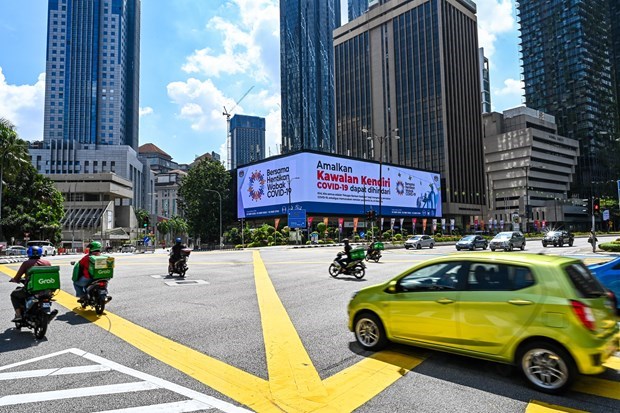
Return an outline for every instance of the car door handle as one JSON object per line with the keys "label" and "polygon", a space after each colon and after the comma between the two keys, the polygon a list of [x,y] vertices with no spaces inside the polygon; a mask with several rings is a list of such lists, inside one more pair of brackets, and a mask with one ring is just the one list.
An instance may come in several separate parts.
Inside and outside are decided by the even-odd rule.
{"label": "car door handle", "polygon": [[453,300],[446,298],[442,298],[435,301],[438,303],[443,304],[449,304],[454,303],[454,300]]}
{"label": "car door handle", "polygon": [[508,303],[520,306],[529,305],[533,304],[533,301],[517,299],[513,299],[515,300],[509,300]]}

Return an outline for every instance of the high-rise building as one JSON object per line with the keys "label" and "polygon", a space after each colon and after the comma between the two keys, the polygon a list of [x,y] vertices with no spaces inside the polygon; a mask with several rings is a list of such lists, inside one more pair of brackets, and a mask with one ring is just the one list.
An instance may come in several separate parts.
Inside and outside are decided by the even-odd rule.
{"label": "high-rise building", "polygon": [[333,43],[332,31],[340,25],[340,0],[280,0],[280,35],[282,122],[282,153],[305,149],[309,149],[327,152],[335,152],[334,72]]}
{"label": "high-rise building", "polygon": [[140,0],[48,0],[48,20],[46,66],[46,84],[44,118],[44,138],[42,146],[31,147],[32,162],[40,173],[47,174],[115,173],[133,183],[134,198],[127,201],[138,207],[142,207],[142,194],[148,187],[148,180],[152,178],[147,168],[138,160],[139,88]]}
{"label": "high-rise building", "polygon": [[444,217],[455,219],[457,227],[464,227],[481,217],[485,203],[481,114],[481,92],[476,13],[476,5],[470,0],[392,0],[368,10],[364,19],[355,20],[334,31],[336,75],[337,153],[376,160],[382,155],[384,161],[416,168],[440,172]]}
{"label": "high-rise building", "polygon": [[241,165],[260,160],[265,159],[265,118],[253,116],[239,115],[234,115],[230,122],[231,146],[231,169],[234,169]]}
{"label": "high-rise building", "polygon": [[580,142],[580,150],[576,178],[571,189],[573,194],[578,197],[601,196],[616,190],[612,180],[617,179],[618,163],[613,147],[618,130],[619,115],[618,111],[617,90],[614,86],[615,78],[612,29],[612,9],[617,14],[613,25],[617,24],[618,2],[607,0],[574,0],[570,2],[557,0],[519,0],[518,7],[520,22],[523,74],[527,106],[555,116],[559,134]]}
{"label": "high-rise building", "polygon": [[368,9],[369,0],[348,0],[348,20],[351,21],[359,17],[367,11]]}
{"label": "high-rise building", "polygon": [[490,113],[492,110],[491,101],[490,78],[489,62],[488,58],[484,54],[484,48],[480,48],[479,50],[480,78],[482,90],[481,89],[482,105],[482,113]]}
{"label": "high-rise building", "polygon": [[[86,199],[91,203],[81,207],[65,202],[65,207],[75,220],[64,225],[83,226],[85,216],[92,217],[93,229],[99,228],[98,237],[105,237],[110,228],[125,227],[129,234],[136,222],[129,211],[135,208],[150,208],[146,194],[153,192],[154,175],[138,158],[140,19],[140,0],[48,0],[46,74],[43,142],[30,145],[31,161],[39,173],[51,175],[66,175],[68,181],[80,182],[80,176],[100,174],[110,174],[114,180],[116,176],[129,182],[130,196],[115,197],[106,191],[85,190],[80,194],[73,194],[75,198]],[[103,205],[112,205],[104,226],[100,210]]]}

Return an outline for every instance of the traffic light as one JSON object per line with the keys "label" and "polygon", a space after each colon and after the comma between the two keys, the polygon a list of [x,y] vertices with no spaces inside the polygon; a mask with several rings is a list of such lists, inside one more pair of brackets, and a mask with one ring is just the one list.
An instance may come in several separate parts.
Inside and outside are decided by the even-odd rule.
{"label": "traffic light", "polygon": [[593,201],[593,212],[594,214],[598,214],[600,211],[600,199],[598,198],[594,198]]}

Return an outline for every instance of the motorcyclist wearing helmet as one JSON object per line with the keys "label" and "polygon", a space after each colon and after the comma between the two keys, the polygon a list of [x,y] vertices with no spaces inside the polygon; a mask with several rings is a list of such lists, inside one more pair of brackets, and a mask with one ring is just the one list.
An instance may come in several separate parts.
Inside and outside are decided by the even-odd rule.
{"label": "motorcyclist wearing helmet", "polygon": [[175,245],[171,247],[171,252],[170,256],[169,263],[170,266],[174,266],[181,258],[181,250],[187,247],[186,246],[186,245],[182,243],[182,239],[178,236],[175,240]]}
{"label": "motorcyclist wearing helmet", "polygon": [[347,238],[343,239],[344,247],[344,252],[341,256],[337,261],[338,261],[341,267],[340,272],[344,272],[344,270],[351,260],[350,259],[350,252],[352,249],[351,244],[350,246],[349,241]]}
{"label": "motorcyclist wearing helmet", "polygon": [[79,276],[77,280],[73,282],[75,291],[78,298],[79,296],[78,302],[83,302],[86,296],[86,288],[92,279],[92,276],[89,271],[90,265],[90,256],[97,256],[101,255],[102,245],[99,241],[92,241],[88,246],[89,250],[88,254],[81,258],[79,262]]}
{"label": "motorcyclist wearing helmet", "polygon": [[[24,284],[27,284],[28,280],[26,275],[29,269],[35,266],[51,266],[51,264],[48,260],[41,258],[43,254],[43,249],[39,246],[32,246],[27,249],[28,260],[23,262],[15,275],[10,281],[11,282],[20,283],[25,275]],[[20,321],[22,317],[22,313],[21,309],[23,306],[28,295],[26,289],[22,287],[19,287],[11,293],[11,301],[15,311],[15,317],[12,322]]]}

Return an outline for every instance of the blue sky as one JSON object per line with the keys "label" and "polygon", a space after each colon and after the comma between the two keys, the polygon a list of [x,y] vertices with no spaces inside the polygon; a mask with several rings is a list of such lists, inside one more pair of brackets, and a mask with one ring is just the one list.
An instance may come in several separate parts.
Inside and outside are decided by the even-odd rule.
{"label": "blue sky", "polygon": [[[213,151],[225,154],[226,122],[222,114],[224,105],[230,112],[238,99],[252,89],[232,113],[261,116],[267,119],[267,153],[276,154],[280,145],[279,0],[142,0],[141,40],[140,129],[140,144],[152,142],[171,155],[179,163],[190,163],[196,156]],[[7,118],[16,125],[20,137],[29,140],[42,140],[46,42],[47,0],[0,0],[0,117]],[[490,60],[493,110],[500,111],[521,105],[523,101],[521,84],[515,0],[477,0],[480,44]],[[347,16],[346,0],[343,0],[343,23]]]}

